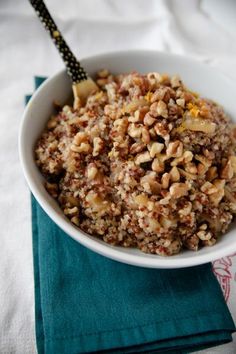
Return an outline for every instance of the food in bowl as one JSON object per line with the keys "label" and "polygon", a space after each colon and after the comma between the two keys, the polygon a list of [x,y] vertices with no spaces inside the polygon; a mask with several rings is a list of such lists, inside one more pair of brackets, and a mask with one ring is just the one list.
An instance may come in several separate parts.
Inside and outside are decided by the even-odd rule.
{"label": "food in bowl", "polygon": [[178,253],[185,248],[195,251],[202,247],[213,245],[229,226],[236,211],[236,147],[233,125],[221,107],[212,101],[203,98],[186,88],[178,76],[171,77],[157,73],[142,75],[136,72],[122,75],[112,75],[105,70],[98,72],[97,84],[101,89],[89,96],[85,106],[74,108],[66,106],[56,115],[51,117],[36,146],[36,162],[46,179],[46,189],[57,200],[66,216],[77,226],[88,234],[96,235],[109,244],[138,248],[143,252],[167,256]]}

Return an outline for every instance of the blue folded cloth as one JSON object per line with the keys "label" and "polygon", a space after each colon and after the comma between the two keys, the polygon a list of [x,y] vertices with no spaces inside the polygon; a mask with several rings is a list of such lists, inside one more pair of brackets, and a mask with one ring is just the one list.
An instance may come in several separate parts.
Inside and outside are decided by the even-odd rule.
{"label": "blue folded cloth", "polygon": [[[73,354],[99,352],[108,354],[113,353],[188,353],[231,341],[235,326],[222,294],[220,287],[212,271],[211,264],[203,265],[186,269],[167,270],[149,269],[136,267],[119,263],[103,257],[83,247],[63,232],[44,212],[32,195],[32,218],[35,294],[36,339],[39,354]],[[44,78],[36,78],[36,87],[42,82]]]}

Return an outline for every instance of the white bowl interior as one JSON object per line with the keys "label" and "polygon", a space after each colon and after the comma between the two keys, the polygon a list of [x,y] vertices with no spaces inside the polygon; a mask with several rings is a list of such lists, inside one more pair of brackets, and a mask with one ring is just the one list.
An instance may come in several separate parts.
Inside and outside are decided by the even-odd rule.
{"label": "white bowl interior", "polygon": [[[110,246],[98,238],[86,234],[69,222],[57,204],[46,191],[43,185],[43,179],[34,161],[34,146],[53,110],[53,100],[65,105],[71,95],[71,82],[64,70],[45,82],[32,97],[26,108],[22,122],[19,139],[20,156],[25,176],[32,192],[40,204],[47,213],[66,233],[85,246],[107,257],[123,262],[139,266],[158,268],[172,268],[187,267],[212,261],[236,251],[236,238],[234,234],[234,226],[212,247],[206,247],[196,252],[186,250],[177,255],[165,258],[158,256],[145,254],[136,249]],[[235,85],[227,78],[205,65],[183,57],[149,51],[132,51],[128,52],[113,53],[96,56],[80,61],[92,77],[100,68],[106,68],[115,73],[127,73],[135,70],[144,73],[155,71],[171,74],[179,74],[185,83],[191,90],[199,92],[203,96],[214,100],[221,104],[232,118],[236,117],[236,106],[234,100]]]}

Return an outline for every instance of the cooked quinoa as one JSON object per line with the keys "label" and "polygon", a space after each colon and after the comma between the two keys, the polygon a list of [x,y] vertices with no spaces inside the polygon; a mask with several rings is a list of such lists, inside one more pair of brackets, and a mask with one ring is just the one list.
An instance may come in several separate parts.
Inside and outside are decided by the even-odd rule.
{"label": "cooked quinoa", "polygon": [[167,256],[175,254],[186,248],[195,251],[202,247],[214,245],[221,233],[225,233],[236,211],[236,156],[235,131],[229,119],[219,105],[187,89],[178,76],[169,77],[155,72],[144,75],[136,73],[115,76],[103,70],[98,73],[97,82],[100,90],[90,95],[85,106],[74,108],[67,106],[49,120],[46,128],[35,146],[36,162],[46,179],[46,189],[57,200],[66,216],[83,231],[101,238],[108,244],[139,248],[143,252]]}

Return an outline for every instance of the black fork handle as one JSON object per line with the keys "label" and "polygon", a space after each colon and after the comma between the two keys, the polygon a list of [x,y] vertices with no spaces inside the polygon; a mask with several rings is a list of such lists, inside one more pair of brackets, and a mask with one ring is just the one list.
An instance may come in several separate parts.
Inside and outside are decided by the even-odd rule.
{"label": "black fork handle", "polygon": [[66,42],[62,36],[50,14],[43,0],[29,0],[31,4],[35,10],[38,16],[45,28],[49,33],[63,60],[65,64],[68,74],[71,78],[73,83],[75,84],[88,79],[88,76],[84,69],[81,66],[79,62],[74,55],[70,49]]}

